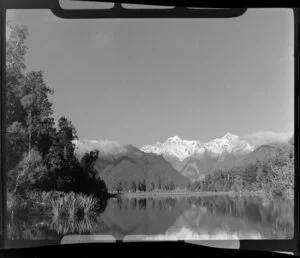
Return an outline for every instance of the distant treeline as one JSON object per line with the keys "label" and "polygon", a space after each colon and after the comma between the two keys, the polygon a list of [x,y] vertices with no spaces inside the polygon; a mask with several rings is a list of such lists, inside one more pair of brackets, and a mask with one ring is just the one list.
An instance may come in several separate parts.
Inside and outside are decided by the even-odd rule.
{"label": "distant treeline", "polygon": [[158,190],[165,190],[170,191],[175,189],[176,187],[172,179],[166,181],[159,177],[158,182],[156,183],[152,181],[151,183],[144,180],[136,182],[137,181],[119,181],[119,183],[114,187],[113,188],[113,192],[135,192],[139,191],[142,192]]}
{"label": "distant treeline", "polygon": [[294,189],[294,137],[292,137],[288,144],[276,148],[275,151],[270,152],[264,160],[253,163],[238,166],[228,170],[219,170],[212,174],[206,175],[203,181],[196,181],[188,185],[188,189],[194,191],[211,191],[215,192],[222,191],[226,192],[229,191],[237,191],[241,192],[248,191],[259,191],[263,190],[269,197],[291,197]]}

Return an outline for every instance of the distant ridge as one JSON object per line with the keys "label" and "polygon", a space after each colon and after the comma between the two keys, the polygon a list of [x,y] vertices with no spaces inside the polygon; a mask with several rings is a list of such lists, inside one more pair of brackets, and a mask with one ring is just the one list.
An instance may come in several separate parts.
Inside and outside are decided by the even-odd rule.
{"label": "distant ridge", "polygon": [[90,141],[86,140],[84,141],[74,141],[76,154],[80,158],[87,152],[97,149],[99,150],[99,157],[95,164],[95,168],[98,172],[98,174],[105,182],[109,191],[117,190],[116,189],[121,182],[122,187],[131,187],[133,183],[137,186],[141,182],[145,181],[147,189],[154,184],[156,188],[160,182],[168,183],[173,182],[175,187],[182,188],[186,188],[190,181],[190,180],[176,170],[170,163],[166,161],[162,155],[158,155],[151,153],[147,153],[143,152],[131,144],[125,145],[120,145],[115,142],[105,141]]}
{"label": "distant ridge", "polygon": [[[130,177],[139,180],[154,180],[156,183],[158,179],[161,176],[168,180],[176,178],[177,185],[181,186],[186,185],[188,181],[195,181],[203,178],[206,174],[210,174],[219,169],[228,169],[242,164],[254,162],[258,160],[262,160],[277,147],[283,144],[275,143],[256,147],[251,145],[245,140],[240,139],[237,135],[227,133],[223,137],[214,139],[206,143],[194,140],[183,140],[177,135],[168,138],[163,142],[158,142],[154,145],[145,145],[139,149],[132,144],[122,145],[114,141],[100,140],[92,140],[74,141],[76,148],[75,152],[78,157],[91,150],[98,149],[100,154],[100,158],[96,164],[97,169],[107,181],[111,187],[115,187],[117,180],[126,180],[130,181]],[[183,176],[189,180],[187,181],[181,177]]]}

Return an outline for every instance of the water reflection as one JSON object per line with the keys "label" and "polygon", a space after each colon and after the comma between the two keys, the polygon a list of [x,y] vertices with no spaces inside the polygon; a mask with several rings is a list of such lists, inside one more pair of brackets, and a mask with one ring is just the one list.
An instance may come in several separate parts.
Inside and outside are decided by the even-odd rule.
{"label": "water reflection", "polygon": [[134,198],[130,199],[118,198],[110,199],[105,208],[95,216],[85,216],[81,218],[73,217],[54,216],[46,217],[41,214],[11,218],[8,224],[9,239],[61,239],[64,235],[73,234],[81,234],[112,235],[117,239],[122,239],[127,235],[147,235],[143,240],[211,240],[216,239],[220,240],[237,239],[289,239],[293,237],[293,202],[280,200],[266,201],[257,197],[244,198],[240,197],[218,196],[206,196],[204,197],[156,198]]}
{"label": "water reflection", "polygon": [[79,219],[80,218],[74,217],[70,217],[66,216],[64,217],[60,216],[62,217],[53,218],[52,221],[47,223],[48,228],[56,232],[60,235],[64,235],[74,233],[83,234],[87,234],[96,226],[97,222],[96,218],[93,216],[85,216]]}

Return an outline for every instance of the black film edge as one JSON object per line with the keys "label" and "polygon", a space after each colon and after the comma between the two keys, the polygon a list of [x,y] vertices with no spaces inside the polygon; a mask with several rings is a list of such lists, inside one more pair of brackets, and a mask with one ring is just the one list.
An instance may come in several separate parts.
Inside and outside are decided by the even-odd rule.
{"label": "black film edge", "polygon": [[[29,1],[9,0],[2,0],[3,9],[50,9],[57,16],[61,18],[70,19],[117,18],[233,18],[241,16],[246,12],[247,8],[220,8],[204,9],[209,7],[205,5],[202,6],[192,5],[185,3],[187,7],[199,7],[202,9],[195,9],[187,8],[181,5],[168,9],[130,9],[122,7],[121,3],[131,3],[136,4],[136,1],[104,1],[107,2],[114,2],[115,4],[113,8],[107,9],[86,9],[82,10],[78,9],[69,10],[61,8],[58,0],[33,0]],[[143,1],[138,4],[150,4],[152,1]],[[158,5],[163,5],[163,3],[159,3]]]}

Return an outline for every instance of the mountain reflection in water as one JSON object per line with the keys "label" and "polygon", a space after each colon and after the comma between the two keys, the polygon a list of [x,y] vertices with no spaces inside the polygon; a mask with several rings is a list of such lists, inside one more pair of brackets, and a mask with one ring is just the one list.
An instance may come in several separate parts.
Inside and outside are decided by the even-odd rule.
{"label": "mountain reflection in water", "polygon": [[22,218],[16,216],[8,222],[8,239],[30,239],[34,240],[61,239],[64,235],[80,234],[111,235],[120,240],[129,235],[141,235],[138,240],[211,240],[248,239],[289,239],[293,237],[293,202],[281,200],[266,201],[258,197],[204,196],[205,197],[151,198],[115,198],[109,200],[103,212],[93,216],[87,216],[83,218],[55,217],[46,217],[41,214],[37,215],[29,215]]}

